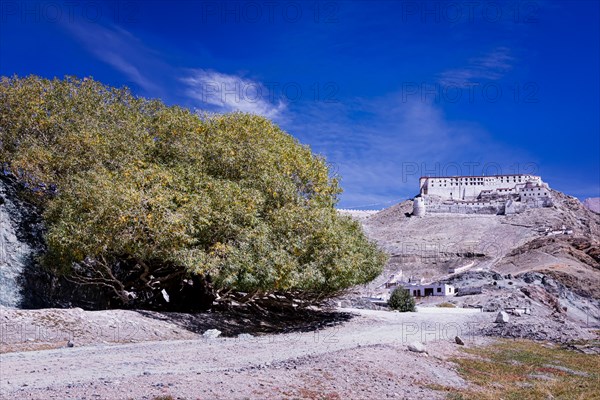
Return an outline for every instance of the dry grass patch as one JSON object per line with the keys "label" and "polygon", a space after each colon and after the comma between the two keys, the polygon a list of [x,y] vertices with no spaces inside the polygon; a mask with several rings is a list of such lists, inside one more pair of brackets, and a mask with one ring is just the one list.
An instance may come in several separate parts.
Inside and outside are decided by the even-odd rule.
{"label": "dry grass patch", "polygon": [[525,340],[503,340],[491,346],[465,349],[466,355],[450,359],[458,365],[458,373],[471,384],[469,389],[465,390],[437,386],[433,389],[448,391],[448,399],[514,399],[518,400],[529,399],[600,399],[600,355],[583,354],[557,345],[544,344]]}
{"label": "dry grass patch", "polygon": [[439,304],[438,303],[437,307],[444,308],[457,308],[455,307],[457,306],[452,303],[448,302],[444,302]]}

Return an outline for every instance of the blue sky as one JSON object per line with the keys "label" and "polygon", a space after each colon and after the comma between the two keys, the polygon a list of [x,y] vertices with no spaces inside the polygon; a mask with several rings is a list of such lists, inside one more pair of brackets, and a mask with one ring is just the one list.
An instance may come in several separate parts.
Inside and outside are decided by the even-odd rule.
{"label": "blue sky", "polygon": [[417,194],[419,175],[539,173],[552,187],[580,198],[600,196],[600,10],[598,1],[316,1],[170,1],[4,1],[0,4],[0,71],[1,75],[91,76],[109,85],[130,87],[136,94],[195,109],[222,112],[239,110],[266,115],[319,154],[323,154],[342,178],[341,208],[382,208]]}

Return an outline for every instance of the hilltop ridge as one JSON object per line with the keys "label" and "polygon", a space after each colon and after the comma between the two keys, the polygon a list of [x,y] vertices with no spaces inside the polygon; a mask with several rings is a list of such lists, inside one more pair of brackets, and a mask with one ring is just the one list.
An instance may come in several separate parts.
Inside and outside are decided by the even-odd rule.
{"label": "hilltop ridge", "polygon": [[[444,213],[433,213],[418,217],[412,216],[412,201],[407,200],[360,220],[368,237],[391,256],[383,273],[369,284],[357,288],[356,294],[376,297],[385,292],[385,284],[396,279],[422,279],[426,282],[447,282],[459,289],[459,297],[419,300],[428,304],[432,301],[450,301],[459,306],[479,306],[488,311],[518,306],[538,306],[537,315],[544,318],[557,315],[561,321],[570,321],[581,326],[588,324],[600,327],[600,215],[590,210],[574,197],[552,190],[553,206],[528,209],[521,213],[508,215]],[[460,295],[461,288],[464,294],[472,290],[473,295]]]}

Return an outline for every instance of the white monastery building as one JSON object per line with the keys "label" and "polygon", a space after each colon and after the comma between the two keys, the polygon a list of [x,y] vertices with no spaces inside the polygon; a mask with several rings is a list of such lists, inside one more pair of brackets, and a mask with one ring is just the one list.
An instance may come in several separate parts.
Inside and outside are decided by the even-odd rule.
{"label": "white monastery building", "polygon": [[444,199],[461,200],[473,200],[492,195],[501,195],[516,194],[523,197],[544,196],[549,196],[549,188],[542,180],[540,176],[521,174],[515,175],[470,176],[425,177],[421,177],[419,181],[420,191],[420,195],[437,195]]}
{"label": "white monastery building", "polygon": [[526,174],[511,174],[509,175],[470,176],[420,177],[419,182],[420,193],[413,199],[413,216],[422,217],[428,212],[439,213],[494,214],[505,215],[523,212],[527,209],[553,206],[551,191],[548,185],[539,176]]}

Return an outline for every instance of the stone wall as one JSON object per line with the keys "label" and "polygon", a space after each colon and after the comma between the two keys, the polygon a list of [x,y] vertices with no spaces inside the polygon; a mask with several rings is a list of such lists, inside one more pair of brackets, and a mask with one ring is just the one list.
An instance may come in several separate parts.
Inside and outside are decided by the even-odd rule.
{"label": "stone wall", "polygon": [[443,213],[466,214],[478,214],[501,215],[520,213],[528,209],[534,208],[551,207],[553,203],[550,197],[535,199],[529,199],[525,201],[519,201],[519,195],[511,195],[507,196],[500,196],[484,201],[455,201],[442,199],[438,196],[422,196],[424,200],[426,213]]}

